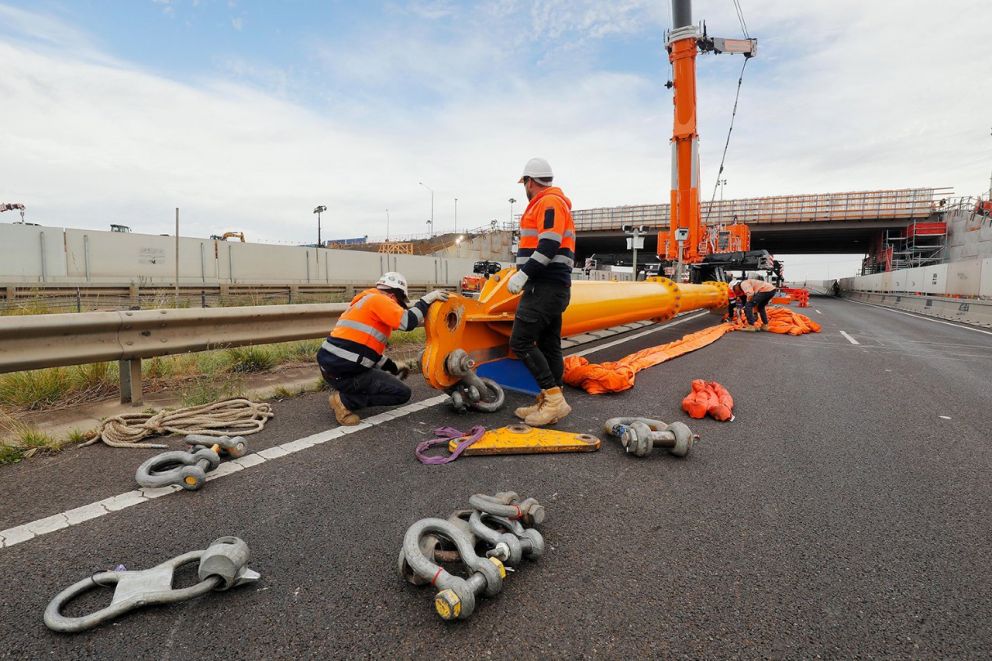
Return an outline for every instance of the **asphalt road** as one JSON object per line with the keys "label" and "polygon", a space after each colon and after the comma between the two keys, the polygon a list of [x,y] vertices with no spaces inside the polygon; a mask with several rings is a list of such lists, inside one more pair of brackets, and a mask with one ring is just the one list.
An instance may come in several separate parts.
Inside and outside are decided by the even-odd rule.
{"label": "asphalt road", "polygon": [[[422,466],[412,450],[435,426],[508,425],[519,396],[500,414],[457,416],[439,405],[210,482],[198,493],[175,493],[0,550],[0,658],[133,658],[496,657],[502,658],[645,657],[992,657],[992,553],[990,549],[992,336],[846,301],[815,299],[808,313],[824,325],[822,334],[801,337],[732,333],[710,347],[640,373],[634,390],[608,397],[568,392],[575,410],[564,429],[596,433],[605,417],[639,415],[687,422],[703,439],[685,460],[662,454],[636,460],[609,439],[595,454],[463,458],[448,466]],[[502,490],[535,497],[547,506],[547,555],[511,574],[497,598],[481,600],[471,620],[445,624],[433,613],[431,589],[415,588],[396,578],[394,564],[405,529],[416,520],[465,507],[470,494]],[[59,590],[93,572],[113,567],[144,568],[230,533],[248,541],[260,583],[178,605],[143,610],[84,634],[54,635],[41,622],[45,605]],[[133,469],[153,451],[92,447],[0,469],[0,530],[133,489]],[[276,419],[250,443],[258,450],[318,432],[334,424],[323,396],[317,394],[275,403]],[[678,407],[693,378],[717,379],[735,395],[737,419],[731,423],[687,420]],[[609,361],[713,323],[705,316],[588,356]],[[418,384],[415,400],[437,394]]]}

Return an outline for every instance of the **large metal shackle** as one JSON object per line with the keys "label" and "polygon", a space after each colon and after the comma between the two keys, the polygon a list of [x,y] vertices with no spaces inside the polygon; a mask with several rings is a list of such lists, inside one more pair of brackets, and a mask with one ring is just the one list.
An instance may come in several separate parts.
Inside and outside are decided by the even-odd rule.
{"label": "large metal shackle", "polygon": [[649,418],[631,417],[616,417],[607,420],[604,424],[604,432],[619,439],[627,452],[639,457],[648,456],[654,447],[666,448],[673,456],[683,457],[688,454],[699,437],[693,434],[687,425],[681,422],[667,423]]}

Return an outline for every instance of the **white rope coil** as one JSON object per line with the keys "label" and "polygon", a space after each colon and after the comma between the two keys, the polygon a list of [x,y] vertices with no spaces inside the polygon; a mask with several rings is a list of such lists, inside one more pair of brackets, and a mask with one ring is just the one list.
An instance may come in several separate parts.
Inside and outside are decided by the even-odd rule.
{"label": "white rope coil", "polygon": [[163,444],[141,443],[140,440],[150,436],[165,434],[195,434],[211,436],[244,436],[259,432],[274,414],[270,404],[253,402],[242,398],[236,398],[205,405],[173,410],[164,410],[154,414],[135,413],[115,416],[103,421],[96,437],[84,444],[84,446],[100,441],[111,447],[124,448],[168,448]]}

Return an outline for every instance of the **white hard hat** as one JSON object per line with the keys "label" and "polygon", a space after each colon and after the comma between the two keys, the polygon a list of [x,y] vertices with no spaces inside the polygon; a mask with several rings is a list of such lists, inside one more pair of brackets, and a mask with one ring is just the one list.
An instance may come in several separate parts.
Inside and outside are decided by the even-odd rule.
{"label": "white hard hat", "polygon": [[395,272],[387,272],[380,277],[376,284],[377,289],[391,289],[400,290],[405,298],[409,297],[408,290],[407,279],[401,273]]}
{"label": "white hard hat", "polygon": [[737,279],[732,279],[729,283],[729,287],[730,289],[734,289],[740,285],[741,284],[741,280]]}
{"label": "white hard hat", "polygon": [[525,166],[523,173],[518,183],[523,183],[524,177],[529,177],[533,179],[539,180],[539,183],[544,183],[540,180],[546,180],[549,182],[553,177],[553,173],[550,165],[547,160],[539,157],[535,157],[530,159]]}

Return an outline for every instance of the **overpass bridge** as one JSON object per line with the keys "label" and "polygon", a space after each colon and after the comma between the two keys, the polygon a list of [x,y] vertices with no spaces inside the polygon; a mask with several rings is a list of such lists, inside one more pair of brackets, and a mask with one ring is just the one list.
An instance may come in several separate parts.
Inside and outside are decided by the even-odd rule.
{"label": "overpass bridge", "polygon": [[[888,230],[902,228],[914,223],[938,219],[953,191],[950,187],[933,187],[776,196],[703,202],[702,215],[705,224],[745,223],[751,228],[752,249],[766,249],[773,253],[863,253],[875,237]],[[654,230],[666,230],[669,224],[669,204],[653,204],[577,210],[573,212],[578,238],[577,246],[581,258],[594,253],[621,253],[627,251],[623,225],[639,225]],[[646,236],[645,251],[656,252],[657,234]]]}

